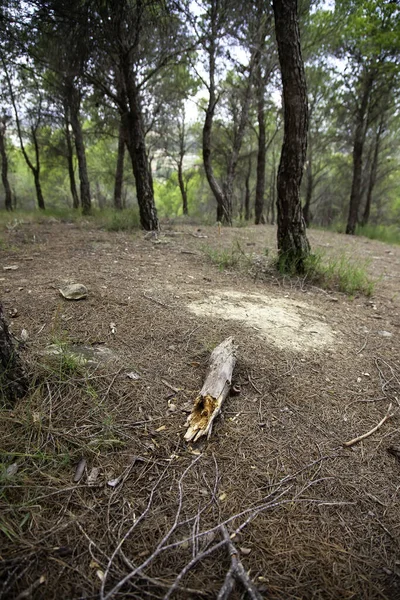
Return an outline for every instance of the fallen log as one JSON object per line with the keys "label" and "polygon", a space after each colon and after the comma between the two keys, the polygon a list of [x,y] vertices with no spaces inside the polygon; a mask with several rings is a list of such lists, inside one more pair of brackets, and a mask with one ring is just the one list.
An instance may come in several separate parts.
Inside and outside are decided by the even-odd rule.
{"label": "fallen log", "polygon": [[235,348],[233,337],[229,337],[216,347],[211,354],[207,376],[199,395],[195,400],[193,409],[187,420],[188,429],[184,437],[185,441],[196,441],[201,437],[205,435],[209,438],[211,434],[214,421],[221,411],[221,407],[229,392],[231,387],[232,373],[236,363]]}

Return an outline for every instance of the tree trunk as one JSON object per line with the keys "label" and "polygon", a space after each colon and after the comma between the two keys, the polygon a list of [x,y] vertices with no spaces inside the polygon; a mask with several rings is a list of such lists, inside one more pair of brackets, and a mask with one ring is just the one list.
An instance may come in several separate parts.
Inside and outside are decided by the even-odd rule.
{"label": "tree trunk", "polygon": [[145,230],[151,231],[159,229],[159,225],[155,203],[152,176],[145,143],[145,130],[139,93],[130,62],[124,53],[120,58],[120,73],[116,79],[120,100],[121,119],[126,138],[126,144],[131,161],[136,187],[136,192],[139,209],[141,226]]}
{"label": "tree trunk", "polygon": [[35,170],[34,175],[34,183],[35,187],[38,206],[41,210],[45,210],[45,205],[43,196],[42,191],[40,179],[40,175],[39,171]]}
{"label": "tree trunk", "polygon": [[13,207],[12,204],[12,194],[10,185],[8,179],[8,161],[5,142],[6,123],[4,118],[0,123],[0,143],[1,165],[2,171],[1,175],[5,193],[5,206],[6,210],[11,211]]}
{"label": "tree trunk", "polygon": [[[90,185],[88,176],[85,147],[82,128],[79,116],[79,108],[80,100],[74,98],[72,102],[70,118],[75,141],[75,145],[78,164],[78,168],[80,184],[80,196],[82,209],[82,213],[87,216],[91,211],[91,198]],[[80,94],[74,90],[74,91],[74,96]]]}
{"label": "tree trunk", "polygon": [[250,181],[252,164],[251,163],[251,158],[249,158],[248,170],[246,175],[245,184],[245,220],[248,221],[250,220],[250,202],[251,198],[250,189]]}
{"label": "tree trunk", "polygon": [[376,182],[377,176],[378,164],[380,145],[380,141],[382,134],[384,130],[384,113],[382,113],[381,119],[378,128],[374,142],[374,149],[370,173],[366,202],[361,222],[362,227],[363,226],[367,225],[369,220],[372,200],[372,196],[373,192]]}
{"label": "tree trunk", "polygon": [[305,202],[303,208],[303,216],[307,229],[310,225],[311,221],[311,213],[310,209],[311,205],[313,189],[314,183],[313,183],[312,160],[311,152],[309,152],[309,156],[306,169],[306,191]]}
{"label": "tree trunk", "polygon": [[360,106],[357,112],[357,119],[353,145],[353,175],[349,209],[347,224],[346,229],[346,234],[354,235],[355,233],[362,194],[361,186],[362,180],[363,155],[366,133],[366,119],[371,89],[373,82],[373,77],[370,73],[366,79]]}
{"label": "tree trunk", "polygon": [[118,145],[117,158],[117,162],[115,175],[114,194],[114,208],[118,210],[122,210],[122,198],[123,184],[124,168],[125,146],[125,131],[121,120],[119,127]]}
{"label": "tree trunk", "polygon": [[67,147],[67,159],[69,178],[70,184],[70,188],[73,204],[74,209],[79,209],[79,198],[77,190],[75,178],[75,174],[73,160],[73,148],[71,139],[71,135],[69,129],[69,123],[66,119],[65,132]]}
{"label": "tree trunk", "polygon": [[256,194],[255,197],[255,224],[261,224],[264,207],[265,179],[266,157],[266,138],[265,115],[265,107],[264,88],[261,70],[261,66],[258,67],[257,86],[257,108],[258,130],[258,143],[257,166]]}
{"label": "tree trunk", "polygon": [[211,32],[208,46],[209,68],[209,100],[206,112],[202,135],[202,142],[203,162],[207,180],[217,203],[217,222],[224,222],[228,224],[232,224],[232,215],[226,203],[225,195],[216,178],[213,171],[211,155],[211,141],[213,120],[217,103],[215,80],[216,62],[216,40],[218,36],[217,24],[218,12],[217,2],[211,1]]}
{"label": "tree trunk", "polygon": [[282,270],[300,273],[304,271],[304,259],[310,254],[310,247],[306,233],[299,193],[307,147],[308,109],[304,66],[301,52],[297,8],[297,0],[273,0],[277,44],[282,77],[284,117],[284,137],[278,173],[277,189],[278,195],[278,239],[279,265]]}
{"label": "tree trunk", "polygon": [[178,181],[182,199],[183,214],[188,216],[188,207],[187,192],[184,181],[183,174],[183,157],[180,157],[178,164]]}
{"label": "tree trunk", "polygon": [[15,348],[4,317],[2,304],[0,302],[0,400],[7,405],[11,405],[25,394],[28,388],[28,381],[17,352]]}

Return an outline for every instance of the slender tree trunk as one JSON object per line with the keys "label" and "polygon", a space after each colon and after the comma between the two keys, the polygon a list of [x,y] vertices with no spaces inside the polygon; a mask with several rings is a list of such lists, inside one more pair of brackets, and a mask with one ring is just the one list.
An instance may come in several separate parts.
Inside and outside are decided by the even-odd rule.
{"label": "slender tree trunk", "polygon": [[145,130],[139,92],[129,61],[124,54],[120,59],[121,67],[121,74],[117,81],[121,98],[125,99],[120,106],[122,123],[126,138],[126,143],[131,162],[136,185],[136,192],[139,209],[141,225],[143,229],[150,231],[159,229],[159,223],[155,204],[152,175],[147,153],[145,138]]}
{"label": "slender tree trunk", "polygon": [[251,157],[249,158],[248,169],[246,174],[245,183],[245,220],[248,221],[250,220],[250,202],[251,198],[250,189],[250,181],[252,164],[251,161]]}
{"label": "slender tree trunk", "polygon": [[125,131],[121,120],[119,127],[118,145],[117,158],[117,162],[115,175],[114,194],[114,208],[118,210],[122,210],[122,198],[123,184],[124,168],[125,146]]}
{"label": "slender tree trunk", "polygon": [[353,175],[351,192],[346,230],[346,234],[354,235],[358,221],[358,217],[362,194],[361,186],[362,182],[363,155],[366,133],[366,119],[368,110],[369,100],[373,82],[373,77],[371,73],[367,75],[360,106],[357,112],[357,118],[353,146]]}
{"label": "slender tree trunk", "polygon": [[[12,84],[7,65],[4,59],[3,55],[1,55],[1,59],[10,95],[10,97],[14,112],[18,136],[22,153],[26,163],[34,177],[37,196],[38,207],[41,209],[45,209],[45,205],[40,185],[36,183],[39,179],[40,175],[40,161],[39,146],[37,138],[37,130],[39,126],[41,118],[41,99],[40,102],[36,123],[31,129],[32,139],[35,151],[36,165],[33,164],[28,155],[24,146],[22,130]],[[40,193],[38,196],[38,190]]]}
{"label": "slender tree trunk", "polygon": [[216,63],[216,40],[218,36],[217,23],[218,10],[217,1],[211,0],[211,30],[208,47],[209,69],[209,100],[206,112],[202,135],[202,142],[203,162],[207,180],[217,203],[217,221],[231,224],[232,220],[232,215],[226,203],[226,199],[224,193],[215,176],[212,165],[212,143],[211,145],[213,120],[217,103],[215,79]]}
{"label": "slender tree trunk", "polygon": [[303,216],[307,229],[310,225],[311,221],[311,213],[310,209],[311,205],[313,190],[314,183],[313,183],[312,160],[311,152],[309,152],[308,160],[306,170],[306,189],[305,202],[303,208]]}
{"label": "slender tree trunk", "polygon": [[41,187],[40,176],[38,171],[35,171],[34,176],[34,181],[38,206],[39,208],[43,210],[45,209],[45,205]]}
{"label": "slender tree trunk", "polygon": [[[91,214],[91,197],[90,186],[87,168],[86,155],[82,127],[79,116],[79,108],[80,100],[74,98],[72,103],[70,116],[71,120],[71,124],[74,136],[77,159],[80,184],[80,195],[82,210],[83,215]],[[74,91],[75,96],[80,93]]]}
{"label": "slender tree trunk", "polygon": [[374,149],[371,167],[369,180],[367,192],[366,202],[361,222],[362,227],[363,226],[367,225],[369,221],[371,208],[372,198],[373,191],[376,183],[377,176],[378,164],[380,145],[380,141],[382,134],[384,130],[384,113],[382,113],[381,119],[378,128],[374,142]]}
{"label": "slender tree trunk", "polygon": [[255,194],[255,224],[261,224],[264,207],[265,179],[266,157],[266,140],[265,111],[264,84],[263,82],[261,65],[259,64],[257,78],[257,108],[258,130],[258,142],[257,165],[256,196]]}
{"label": "slender tree trunk", "polygon": [[183,214],[188,216],[188,207],[187,192],[184,181],[183,174],[183,157],[181,156],[178,163],[178,181],[182,199]]}
{"label": "slender tree trunk", "polygon": [[12,405],[16,400],[20,398],[26,393],[28,386],[28,381],[17,352],[15,348],[4,316],[2,304],[0,302],[0,400],[7,405]]}
{"label": "slender tree trunk", "polygon": [[6,125],[5,120],[0,122],[0,144],[1,166],[2,171],[1,175],[5,193],[5,206],[6,210],[11,211],[13,207],[12,204],[12,194],[10,185],[8,179],[8,161],[6,149],[5,139]]}
{"label": "slender tree trunk", "polygon": [[66,140],[67,148],[67,159],[69,178],[70,184],[70,188],[74,210],[79,208],[79,198],[76,185],[73,158],[73,149],[70,131],[69,130],[69,123],[66,118],[65,131]]}
{"label": "slender tree trunk", "polygon": [[278,194],[278,247],[280,259],[280,267],[284,270],[299,272],[304,271],[304,259],[310,254],[310,247],[306,233],[299,193],[307,147],[308,109],[304,66],[301,51],[297,9],[297,0],[273,0],[277,44],[282,77],[284,116],[284,137],[278,174],[277,188]]}

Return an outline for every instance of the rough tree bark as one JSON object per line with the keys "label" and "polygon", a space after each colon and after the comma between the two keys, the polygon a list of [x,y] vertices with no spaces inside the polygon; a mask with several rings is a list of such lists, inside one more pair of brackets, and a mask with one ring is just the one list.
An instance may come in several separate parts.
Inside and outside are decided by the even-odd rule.
{"label": "rough tree bark", "polygon": [[311,219],[311,212],[310,210],[314,184],[313,180],[312,161],[312,155],[310,151],[309,151],[307,164],[306,169],[306,187],[305,202],[303,208],[303,216],[307,229],[310,225]]}
{"label": "rough tree bark", "polygon": [[91,210],[91,197],[90,186],[87,167],[85,146],[82,127],[80,117],[81,94],[72,81],[67,83],[67,94],[70,111],[70,121],[74,137],[80,184],[80,198],[82,209],[84,215],[90,214]]}
{"label": "rough tree bark", "polygon": [[252,166],[251,155],[249,158],[248,165],[248,169],[246,174],[245,183],[245,220],[248,221],[250,220],[250,212],[251,214],[250,205],[251,196],[250,189],[250,181]]}
{"label": "rough tree bark", "polygon": [[262,70],[261,65],[258,65],[256,82],[257,80],[257,108],[258,130],[258,142],[257,165],[256,191],[255,198],[255,224],[261,224],[264,207],[265,179],[266,155],[266,138],[265,115],[264,81],[262,75]]}
{"label": "rough tree bark", "polygon": [[211,142],[212,138],[212,130],[213,120],[218,99],[216,92],[215,76],[216,68],[216,40],[218,35],[217,22],[218,9],[217,2],[212,0],[210,16],[211,24],[211,29],[208,42],[209,68],[209,99],[206,112],[202,135],[202,142],[203,162],[206,175],[209,185],[217,203],[217,221],[222,222],[230,223],[232,219],[228,206],[225,205],[225,195],[214,174],[212,163],[212,146]]}
{"label": "rough tree bark", "polygon": [[76,185],[73,158],[73,147],[69,128],[70,124],[67,114],[68,115],[67,109],[65,109],[65,134],[67,149],[67,159],[69,178],[70,184],[70,188],[74,210],[79,208],[79,198]]}
{"label": "rough tree bark", "polygon": [[361,99],[360,105],[357,110],[356,117],[356,124],[353,145],[353,175],[348,217],[346,229],[346,234],[354,235],[358,221],[358,217],[362,194],[362,182],[363,156],[367,127],[367,120],[370,97],[374,79],[372,73],[366,76]]}
{"label": "rough tree bark", "polygon": [[298,23],[297,0],[273,0],[277,45],[282,78],[283,92],[284,122],[284,137],[278,173],[277,189],[278,195],[278,247],[280,269],[298,272],[304,271],[304,259],[310,254],[310,246],[306,235],[306,231],[299,194],[306,154],[307,145],[308,109],[304,65],[301,52],[299,27]]}
{"label": "rough tree bark", "polygon": [[114,208],[121,211],[123,207],[122,198],[123,183],[124,169],[125,147],[125,133],[123,125],[121,120],[119,127],[118,145],[117,156],[117,162],[115,175],[114,194]]}
{"label": "rough tree bark", "polygon": [[15,348],[4,316],[2,305],[0,301],[0,399],[8,405],[12,405],[16,400],[20,398],[26,393],[28,386],[28,382],[21,361]]}
{"label": "rough tree bark", "polygon": [[376,183],[377,177],[378,165],[379,159],[380,143],[382,135],[384,131],[384,113],[383,111],[381,117],[375,137],[374,142],[373,154],[368,184],[366,201],[363,214],[361,221],[361,225],[363,226],[367,225],[369,221],[371,208],[372,198],[373,191]]}
{"label": "rough tree bark", "polygon": [[8,161],[5,142],[6,124],[6,119],[4,116],[0,121],[0,144],[1,166],[1,175],[5,193],[5,206],[6,210],[11,211],[13,207],[12,204],[12,194],[10,185],[8,179]]}
{"label": "rough tree bark", "polygon": [[183,173],[183,157],[180,157],[178,164],[178,181],[181,194],[182,198],[182,203],[183,213],[184,215],[188,215],[188,205],[187,192],[184,180]]}

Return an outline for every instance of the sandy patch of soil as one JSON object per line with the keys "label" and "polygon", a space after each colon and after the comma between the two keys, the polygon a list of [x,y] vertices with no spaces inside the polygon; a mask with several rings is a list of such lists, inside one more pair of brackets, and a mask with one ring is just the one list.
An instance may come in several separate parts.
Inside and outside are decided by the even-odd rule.
{"label": "sandy patch of soil", "polygon": [[280,297],[273,297],[260,294],[249,294],[226,290],[219,293],[214,294],[205,299],[189,303],[187,308],[196,315],[222,319],[229,321],[237,321],[242,325],[254,330],[268,342],[281,349],[287,349],[302,352],[306,350],[317,350],[321,348],[335,346],[335,333],[329,325],[324,322],[324,317],[309,305],[303,302],[296,302]]}

